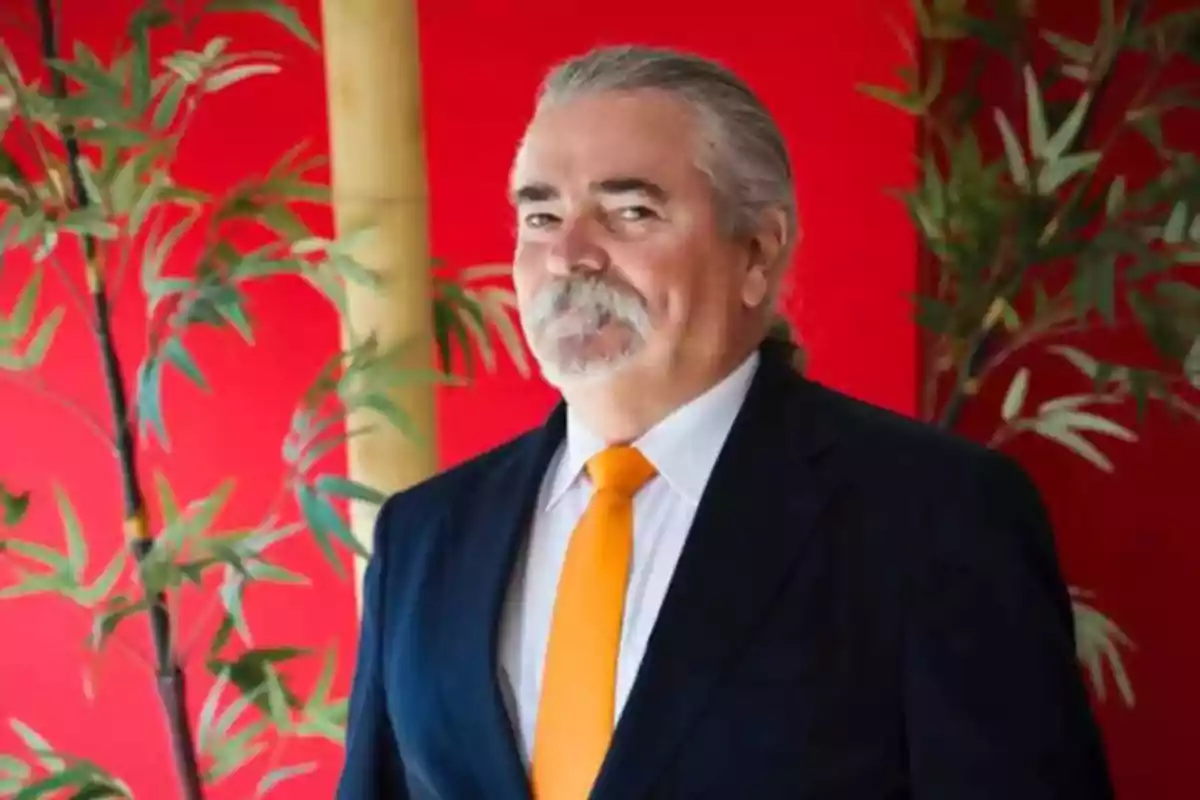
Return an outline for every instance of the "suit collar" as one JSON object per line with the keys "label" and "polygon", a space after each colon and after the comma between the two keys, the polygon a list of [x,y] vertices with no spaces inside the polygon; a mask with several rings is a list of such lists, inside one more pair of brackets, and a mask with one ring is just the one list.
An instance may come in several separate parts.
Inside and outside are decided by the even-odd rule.
{"label": "suit collar", "polygon": [[[829,477],[814,470],[815,460],[833,440],[808,400],[812,388],[791,370],[787,352],[768,342],[760,350],[761,360],[700,498],[695,521],[592,797],[630,800],[642,794],[664,759],[683,736],[728,661],[735,655],[805,541],[825,497]],[[456,547],[447,557],[447,576],[439,597],[447,623],[438,642],[438,656],[446,667],[441,693],[465,760],[472,764],[481,793],[495,800],[529,800],[530,788],[513,727],[505,707],[498,671],[498,634],[509,583],[527,534],[544,475],[565,438],[567,410],[560,402],[543,426],[517,442],[507,462],[490,471],[472,500],[452,514]]]}
{"label": "suit collar", "polygon": [[[714,465],[756,373],[761,357],[756,350],[719,383],[674,411],[633,443],[643,453],[674,491],[694,505],[698,504]],[[567,407],[565,448],[547,493],[546,507],[551,508],[577,482],[585,479],[583,473],[587,461],[610,444],[588,429],[585,423]]]}
{"label": "suit collar", "polygon": [[719,457],[701,502],[592,797],[601,800],[632,800],[643,797],[675,747],[679,746],[728,667],[744,647],[798,558],[802,556],[821,511],[836,482],[836,470],[817,467],[835,438],[816,408],[816,389],[793,371],[786,352],[766,344],[762,364]]}

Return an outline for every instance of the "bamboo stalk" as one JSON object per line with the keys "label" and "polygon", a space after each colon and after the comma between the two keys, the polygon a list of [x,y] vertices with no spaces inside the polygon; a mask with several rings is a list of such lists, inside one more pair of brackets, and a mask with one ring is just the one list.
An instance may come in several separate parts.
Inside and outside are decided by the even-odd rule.
{"label": "bamboo stalk", "polygon": [[[124,504],[124,529],[129,548],[140,566],[153,547],[148,524],[144,494],[138,482],[137,455],[120,362],[112,332],[112,319],[100,251],[94,236],[85,235],[83,241],[88,292],[93,314],[93,323],[113,417]],[[185,677],[172,650],[171,621],[164,593],[153,596],[149,612],[156,667],[157,687],[164,710],[183,796],[187,800],[203,800],[203,791],[187,707]],[[90,201],[80,171],[78,142],[72,127],[67,123],[60,132],[67,155],[67,163],[74,203],[80,208],[88,207]],[[51,0],[36,0],[41,34],[42,54],[48,65],[59,53],[55,20]],[[65,75],[51,65],[49,69],[54,95],[61,99],[67,96]]]}
{"label": "bamboo stalk", "polygon": [[[424,149],[420,66],[416,8],[413,0],[323,0],[322,5],[334,212],[339,234],[370,224],[376,234],[353,255],[384,280],[384,291],[347,284],[348,306],[343,325],[343,342],[359,341],[374,332],[382,348],[405,344],[404,367],[428,374],[433,368],[432,279],[427,227],[428,197]],[[416,381],[390,395],[424,438],[419,441],[396,429],[374,411],[354,412],[348,422],[350,429],[373,424],[373,431],[348,441],[348,475],[387,494],[411,485],[431,475],[437,467],[434,439],[434,389],[430,382]],[[364,504],[353,504],[350,530],[369,549],[376,512]],[[364,564],[355,562],[360,579]]]}

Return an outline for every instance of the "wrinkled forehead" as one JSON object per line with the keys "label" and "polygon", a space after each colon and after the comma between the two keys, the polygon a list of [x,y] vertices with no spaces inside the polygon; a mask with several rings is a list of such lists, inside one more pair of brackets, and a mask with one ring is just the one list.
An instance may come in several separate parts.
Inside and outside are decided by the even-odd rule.
{"label": "wrinkled forehead", "polygon": [[695,164],[699,137],[696,117],[685,103],[662,92],[641,90],[634,92],[599,92],[568,100],[546,103],[537,109],[516,152],[510,174],[510,195],[530,184],[551,185],[563,193],[580,190],[617,178],[639,178],[683,193],[701,176]]}

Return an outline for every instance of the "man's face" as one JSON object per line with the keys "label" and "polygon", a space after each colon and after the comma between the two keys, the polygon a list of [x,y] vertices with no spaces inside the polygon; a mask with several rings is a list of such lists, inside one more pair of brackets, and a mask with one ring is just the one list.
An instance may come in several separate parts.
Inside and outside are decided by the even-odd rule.
{"label": "man's face", "polygon": [[511,191],[517,213],[514,278],[524,333],[548,381],[555,384],[602,379],[627,370],[670,372],[723,358],[756,319],[767,290],[764,270],[754,264],[751,244],[730,239],[719,224],[710,178],[698,168],[696,156],[704,146],[694,114],[683,103],[659,91],[597,93],[540,109],[531,122],[513,168]]}

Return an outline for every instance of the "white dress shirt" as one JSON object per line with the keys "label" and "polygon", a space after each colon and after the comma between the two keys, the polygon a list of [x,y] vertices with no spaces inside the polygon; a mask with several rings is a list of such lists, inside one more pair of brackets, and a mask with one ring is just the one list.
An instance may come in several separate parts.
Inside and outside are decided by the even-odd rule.
{"label": "white dress shirt", "polygon": [[[760,357],[756,352],[723,381],[667,417],[634,443],[658,471],[635,497],[633,554],[625,607],[617,675],[616,712],[618,719],[629,693],[707,481],[746,394]],[[499,645],[500,683],[526,764],[531,758],[543,669],[557,585],[571,534],[590,501],[592,487],[584,469],[586,461],[608,445],[589,431],[568,408],[566,440],[550,463],[542,483],[530,535],[514,572],[501,622]]]}

